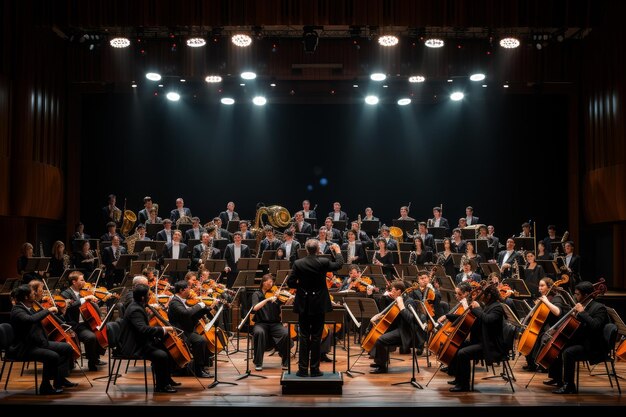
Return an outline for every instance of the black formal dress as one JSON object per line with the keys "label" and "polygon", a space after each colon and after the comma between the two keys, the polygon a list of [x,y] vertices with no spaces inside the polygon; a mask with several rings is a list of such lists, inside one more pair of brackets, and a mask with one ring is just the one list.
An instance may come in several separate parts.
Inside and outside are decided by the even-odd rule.
{"label": "black formal dress", "polygon": [[[264,306],[257,311],[253,312],[254,316],[254,326],[252,330],[254,350],[253,361],[256,367],[263,366],[264,352],[274,346],[282,359],[282,365],[288,365],[289,357],[290,342],[287,328],[281,323],[280,310],[280,302],[267,302]],[[251,305],[254,306],[265,299],[265,295],[259,289],[252,294]]]}
{"label": "black formal dress", "polygon": [[299,342],[300,346],[298,375],[307,375],[310,367],[312,376],[320,374],[319,368],[320,360],[321,338],[326,312],[332,311],[332,306],[326,283],[326,272],[339,270],[344,262],[342,255],[337,253],[335,260],[309,255],[295,262],[287,281],[290,288],[296,288],[296,293],[294,305],[294,312],[299,314]]}
{"label": "black formal dress", "polygon": [[534,269],[526,268],[524,270],[524,280],[533,298],[537,298],[540,294],[538,289],[539,281],[546,276],[544,269],[541,265],[536,265]]}
{"label": "black formal dress", "polygon": [[393,263],[393,253],[389,249],[383,257],[378,250],[374,254],[374,259],[375,259],[382,263],[382,268],[383,272],[389,280],[393,279],[394,270]]}

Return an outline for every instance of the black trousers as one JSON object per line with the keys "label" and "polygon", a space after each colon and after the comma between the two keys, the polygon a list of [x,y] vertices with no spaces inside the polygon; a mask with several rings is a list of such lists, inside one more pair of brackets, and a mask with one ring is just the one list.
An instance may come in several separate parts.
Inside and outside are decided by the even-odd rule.
{"label": "black trousers", "polygon": [[575,383],[575,366],[577,361],[586,360],[590,359],[593,355],[590,355],[583,345],[573,345],[564,349],[550,367],[549,372],[549,376],[554,379],[562,381],[566,383]]}
{"label": "black trousers", "polygon": [[193,356],[193,365],[194,373],[197,375],[202,372],[204,366],[208,365],[209,354],[208,347],[207,348],[208,343],[205,337],[197,333],[188,333],[184,333],[185,338],[185,342],[190,346]]}
{"label": "black trousers", "polygon": [[43,381],[54,380],[56,386],[60,386],[60,381],[69,374],[70,365],[72,361],[73,353],[72,347],[67,343],[50,341],[48,347],[35,347],[26,354],[26,358],[32,359],[43,363]]}
{"label": "black trousers", "polygon": [[382,368],[387,368],[389,360],[389,348],[392,346],[400,346],[402,341],[401,338],[400,329],[395,329],[387,332],[382,335],[378,338],[374,347],[374,360],[375,364]]}
{"label": "black trousers", "polygon": [[255,365],[262,366],[263,362],[264,354],[268,346],[270,337],[279,354],[284,365],[289,361],[289,349],[290,347],[288,331],[281,323],[255,323],[252,331],[254,343],[254,357],[253,361]]}
{"label": "black trousers", "polygon": [[308,372],[309,368],[313,371],[318,371],[320,365],[321,343],[321,338],[325,317],[324,313],[312,315],[302,312],[299,316],[299,342],[300,346],[299,359],[299,370]]}
{"label": "black trousers", "polygon": [[170,383],[171,377],[169,365],[169,354],[164,350],[150,344],[147,344],[142,351],[142,356],[151,361],[155,376],[155,380],[157,388],[161,388]]}
{"label": "black trousers", "polygon": [[75,331],[78,337],[79,341],[84,344],[85,352],[89,364],[96,366],[103,351],[97,340],[95,333],[91,331],[87,323],[83,322],[76,325]]}
{"label": "black trousers", "polygon": [[466,387],[470,387],[471,369],[471,361],[475,359],[482,359],[484,356],[482,346],[481,344],[473,344],[462,348],[457,352],[456,359],[455,373],[457,384]]}

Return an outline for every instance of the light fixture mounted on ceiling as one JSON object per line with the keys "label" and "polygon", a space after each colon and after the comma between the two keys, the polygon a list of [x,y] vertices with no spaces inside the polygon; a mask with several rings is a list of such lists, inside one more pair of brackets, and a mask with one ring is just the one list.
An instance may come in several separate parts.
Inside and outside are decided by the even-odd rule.
{"label": "light fixture mounted on ceiling", "polygon": [[439,48],[443,47],[445,43],[442,39],[436,38],[428,38],[430,39],[426,39],[424,43],[426,47],[433,48]]}
{"label": "light fixture mounted on ceiling", "polygon": [[318,33],[315,29],[317,28],[313,26],[305,26],[303,29],[303,36],[302,40],[304,47],[304,53],[313,53],[315,52],[319,42],[319,37]]}
{"label": "light fixture mounted on ceiling", "polygon": [[397,45],[399,41],[397,37],[392,35],[383,35],[378,38],[378,42],[380,45],[385,47],[389,47]]}
{"label": "light fixture mounted on ceiling", "polygon": [[246,47],[250,46],[252,42],[252,38],[248,35],[239,33],[232,36],[231,40],[233,44],[239,47]]}

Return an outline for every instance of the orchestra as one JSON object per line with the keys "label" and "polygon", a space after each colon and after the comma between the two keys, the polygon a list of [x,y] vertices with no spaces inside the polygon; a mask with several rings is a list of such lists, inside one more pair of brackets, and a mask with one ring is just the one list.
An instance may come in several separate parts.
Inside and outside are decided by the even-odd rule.
{"label": "orchestra", "polygon": [[[319,313],[329,308],[340,308],[345,295],[375,299],[378,306],[387,308],[369,318],[371,338],[361,346],[373,360],[371,374],[388,374],[393,345],[405,354],[414,341],[418,352],[427,347],[453,378],[451,392],[464,392],[470,389],[470,362],[481,358],[488,366],[509,354],[504,347],[505,304],[515,314],[520,314],[512,300],[525,298],[536,305],[526,317],[520,319],[524,326],[517,336],[520,351],[526,358],[525,371],[545,370],[550,378],[543,385],[555,387],[558,394],[576,393],[573,365],[583,359],[597,360],[604,352],[597,342],[608,319],[605,306],[589,297],[595,288],[580,277],[580,256],[574,254],[574,242],[556,235],[556,227],[549,225],[547,238],[535,242],[537,251],[516,251],[514,238],[508,238],[502,251],[493,226],[480,225],[470,205],[452,233],[439,205],[433,208],[433,218],[420,222],[408,216],[409,206],[401,206],[399,220],[415,221],[415,235],[402,230],[400,238],[381,222],[376,234],[369,235],[361,229],[362,221],[376,220],[371,207],[350,224],[338,201],[318,229],[305,219],[317,219],[309,201],[304,199],[301,210],[279,222],[268,215],[268,223],[241,221],[233,202],[204,226],[179,197],[169,217],[162,221],[151,197],[146,197],[133,236],[118,233],[123,212],[117,208],[114,194],[102,210],[106,231],[93,246],[81,222],[72,246],[56,240],[51,248],[48,269],[28,272],[29,259],[34,257],[33,245],[25,242],[17,269],[25,283],[33,280],[32,290],[20,287],[12,292],[11,324],[16,327],[16,355],[39,355],[44,363],[44,378],[39,392],[50,396],[77,385],[67,380],[77,350],[87,358],[87,371],[97,372],[105,363],[99,359],[108,347],[101,344],[97,328],[91,327],[81,307],[89,303],[103,320],[114,305],[123,323],[120,344],[122,352],[143,356],[153,362],[156,393],[175,393],[179,384],[170,378],[187,369],[198,378],[213,378],[209,369],[220,350],[228,349],[234,326],[250,309],[251,354],[256,372],[264,369],[266,353],[273,347],[281,358],[280,370],[287,370],[293,342],[281,314],[281,306],[296,302],[302,323],[290,331],[300,338],[300,356],[297,377],[321,376],[320,363],[335,361],[327,355],[338,336],[355,330],[324,325],[324,336],[319,336]],[[578,333],[555,358],[545,359],[540,350],[548,332],[570,307],[581,323]],[[315,306],[315,320],[302,318],[310,307],[309,291],[317,292],[317,283],[303,284],[302,278],[314,263],[327,258],[331,271],[322,289],[341,301]],[[233,288],[240,271],[241,258],[260,260],[255,275],[256,288]],[[67,341],[53,341],[36,323],[52,317],[66,329]],[[278,276],[268,270],[267,259],[289,259],[290,275],[281,286],[275,285]],[[363,270],[379,266],[387,288],[377,288]],[[167,270],[165,259],[189,259],[188,272]],[[203,330],[221,307],[224,313],[214,325],[219,347]],[[140,256],[150,264],[132,277],[129,266]],[[140,239],[155,245],[145,254],[133,251],[133,244]],[[163,225],[152,242],[146,235],[145,224]],[[53,294],[41,283],[66,275]],[[119,302],[103,302],[94,291],[117,295]],[[221,226],[239,220],[239,230],[232,235]],[[549,274],[538,261],[555,263],[557,272]],[[209,270],[209,260],[224,260],[223,268]],[[412,276],[399,271],[398,266],[405,263],[414,268]],[[523,223],[521,237],[532,237],[530,223]],[[173,353],[168,338],[183,346],[183,352]],[[428,228],[444,229],[443,239],[433,237]],[[520,296],[515,280],[522,280],[528,292]],[[474,239],[462,239],[465,227],[474,231]],[[130,265],[118,264],[123,254],[131,258]],[[306,255],[300,251],[307,238],[311,243]],[[429,325],[422,327],[410,310],[416,310],[419,319]],[[378,326],[389,317],[389,310],[396,313],[385,326]],[[100,276],[107,287],[95,289]],[[347,225],[344,231],[335,228],[336,221]],[[346,271],[339,272],[344,252]],[[28,333],[36,330],[37,339],[29,340]],[[59,302],[57,306],[46,304],[47,300]],[[299,261],[300,275],[293,273]],[[267,251],[277,252],[268,257],[262,255]],[[401,242],[412,242],[409,250]]]}

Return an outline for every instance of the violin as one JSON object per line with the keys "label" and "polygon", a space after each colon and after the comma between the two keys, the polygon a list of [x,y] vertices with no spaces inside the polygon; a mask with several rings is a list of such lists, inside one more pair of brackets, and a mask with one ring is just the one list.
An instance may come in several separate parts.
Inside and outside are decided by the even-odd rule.
{"label": "violin", "polygon": [[512,295],[513,295],[518,298],[519,294],[520,293],[516,290],[511,289],[511,287],[507,284],[500,284],[499,289],[500,295],[502,299],[505,299]]}
{"label": "violin", "polygon": [[106,287],[95,287],[90,283],[86,283],[79,291],[80,296],[84,298],[85,296],[89,295],[93,295],[100,301],[106,301],[112,298],[120,298],[119,294],[112,293],[108,291]]}
{"label": "violin", "polygon": [[296,289],[286,290],[282,290],[278,287],[274,285],[270,289],[270,290],[265,293],[265,298],[270,298],[276,296],[278,301],[282,303],[286,303],[291,298],[295,297],[294,293]]}
{"label": "violin", "polygon": [[206,304],[210,306],[211,305],[216,301],[220,302],[220,300],[216,298],[210,297],[207,295],[199,296],[192,290],[190,290],[189,297],[185,300],[185,304],[188,306],[194,306],[200,302],[204,302]]}
{"label": "violin", "polygon": [[341,287],[342,283],[343,283],[341,279],[342,278],[336,277],[332,271],[326,273],[326,281],[327,289],[333,288],[337,288]]}
{"label": "violin", "polygon": [[369,277],[365,276],[361,276],[355,280],[350,284],[350,288],[358,290],[358,292],[364,292],[366,291],[368,286],[372,285],[372,279]]}
{"label": "violin", "polygon": [[211,290],[219,295],[227,294],[231,295],[235,295],[235,291],[229,289],[223,284],[218,284],[214,279],[210,279],[205,281],[201,284],[201,288],[206,291]]}

